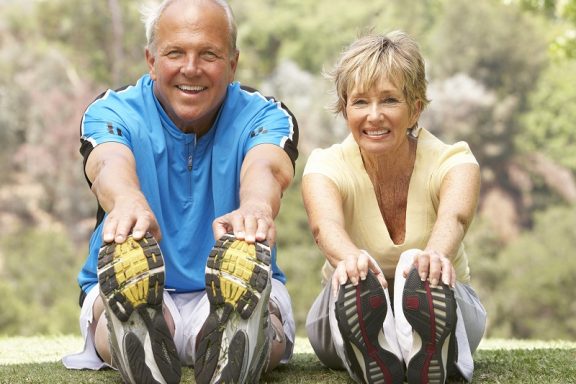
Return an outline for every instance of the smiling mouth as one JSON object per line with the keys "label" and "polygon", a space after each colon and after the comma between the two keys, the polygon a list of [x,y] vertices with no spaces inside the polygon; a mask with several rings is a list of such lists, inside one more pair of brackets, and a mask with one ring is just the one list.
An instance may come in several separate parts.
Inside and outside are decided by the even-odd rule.
{"label": "smiling mouth", "polygon": [[368,136],[371,137],[380,137],[389,133],[390,133],[390,130],[364,130],[363,133]]}
{"label": "smiling mouth", "polygon": [[186,93],[192,94],[196,94],[201,92],[207,89],[207,87],[200,86],[184,85],[180,85],[176,87],[178,88],[178,89]]}

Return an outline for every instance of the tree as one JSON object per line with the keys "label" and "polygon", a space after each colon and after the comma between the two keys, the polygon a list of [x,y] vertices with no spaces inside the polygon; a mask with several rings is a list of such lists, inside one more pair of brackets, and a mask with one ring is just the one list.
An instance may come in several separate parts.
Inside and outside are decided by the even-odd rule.
{"label": "tree", "polygon": [[576,101],[576,59],[553,63],[544,73],[538,82],[537,89],[529,96],[529,112],[522,119],[523,133],[517,138],[516,143],[521,150],[528,153],[537,151],[545,155],[559,164],[576,172],[576,152],[574,148],[576,144],[576,133],[574,129],[574,121],[576,121],[576,109],[567,107],[573,105]]}
{"label": "tree", "polygon": [[510,2],[516,3],[523,9],[529,12],[543,15],[553,22],[556,27],[553,40],[550,45],[550,49],[552,53],[556,58],[565,59],[576,59],[576,0],[506,0]]}
{"label": "tree", "polygon": [[93,1],[71,0],[40,1],[37,6],[37,24],[43,37],[54,44],[58,44],[59,49],[63,51],[78,68],[86,68],[85,74],[96,83],[103,83],[112,89],[131,83],[137,79],[142,71],[146,70],[144,55],[145,35],[138,8],[138,2],[123,0]]}
{"label": "tree", "polygon": [[347,0],[291,0],[287,1],[261,0],[244,1],[232,0],[230,3],[235,10],[239,25],[239,42],[242,58],[240,62],[239,75],[241,79],[259,82],[271,74],[276,66],[286,60],[294,62],[305,71],[317,75],[334,61],[337,55],[360,34],[373,29],[378,32],[385,32],[395,29],[403,29],[417,36],[423,36],[434,20],[434,13],[441,0],[389,0],[384,7],[382,2],[373,0],[363,2],[361,7]]}
{"label": "tree", "polygon": [[537,215],[534,229],[524,234],[504,249],[494,262],[499,267],[501,278],[495,282],[491,291],[494,304],[490,316],[491,337],[533,338],[544,339],[572,338],[576,337],[576,305],[573,300],[567,298],[576,288],[576,259],[569,256],[576,245],[574,230],[576,226],[576,208],[568,206],[557,206]]}
{"label": "tree", "polygon": [[3,298],[0,302],[0,334],[11,335],[61,334],[68,334],[77,332],[78,307],[69,304],[78,302],[79,288],[75,281],[81,258],[77,257],[67,236],[57,229],[47,231],[34,229],[15,234],[3,235],[0,239],[0,251],[5,257],[1,258],[3,266],[0,270],[0,294]]}

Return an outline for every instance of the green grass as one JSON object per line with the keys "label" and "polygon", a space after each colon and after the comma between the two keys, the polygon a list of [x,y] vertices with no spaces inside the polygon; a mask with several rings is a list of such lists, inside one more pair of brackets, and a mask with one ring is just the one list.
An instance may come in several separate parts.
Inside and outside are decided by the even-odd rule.
{"label": "green grass", "polygon": [[[523,384],[536,383],[576,383],[576,342],[551,342],[504,340],[487,340],[482,343],[475,356],[476,368],[473,383]],[[63,336],[59,337],[26,337],[0,338],[0,383],[95,383],[102,384],[122,382],[117,372],[109,370],[99,372],[66,370],[59,361],[62,355],[80,350],[83,342],[77,336]],[[291,363],[277,369],[263,378],[262,382],[287,384],[304,383],[352,383],[345,372],[330,370],[322,366],[315,356],[306,339],[298,338],[296,344],[296,353]],[[193,370],[185,368],[182,383],[194,383]]]}

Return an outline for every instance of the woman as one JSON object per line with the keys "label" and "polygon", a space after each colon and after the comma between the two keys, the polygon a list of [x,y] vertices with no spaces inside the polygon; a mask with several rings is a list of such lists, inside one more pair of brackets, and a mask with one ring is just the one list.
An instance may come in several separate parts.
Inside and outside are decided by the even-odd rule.
{"label": "woman", "polygon": [[446,145],[428,131],[418,127],[419,116],[427,104],[424,62],[415,41],[403,32],[396,31],[385,35],[371,35],[360,38],[344,51],[330,77],[334,82],[338,98],[333,109],[345,118],[350,134],[343,142],[312,153],[304,171],[302,190],[311,229],[318,245],[326,258],[323,274],[324,287],[308,314],[306,326],[310,342],[321,361],[330,368],[346,368],[355,381],[363,383],[402,383],[406,377],[409,383],[444,383],[448,376],[459,375],[470,381],[473,373],[472,355],[484,334],[486,317],[485,310],[471,286],[467,255],[462,242],[476,209],[480,183],[479,165],[465,142]]}

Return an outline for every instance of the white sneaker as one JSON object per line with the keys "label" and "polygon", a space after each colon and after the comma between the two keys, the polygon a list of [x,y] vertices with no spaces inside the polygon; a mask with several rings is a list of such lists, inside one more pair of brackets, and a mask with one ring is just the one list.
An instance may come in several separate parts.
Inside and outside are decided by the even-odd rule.
{"label": "white sneaker", "polygon": [[418,383],[443,384],[447,377],[447,362],[452,360],[455,347],[455,333],[457,317],[456,310],[456,303],[453,290],[445,284],[441,284],[436,287],[431,287],[428,280],[422,281],[416,268],[411,268],[405,283],[402,300],[403,313],[413,330],[413,342],[407,365],[407,375],[408,383]]}
{"label": "white sneaker", "polygon": [[200,332],[200,337],[195,360],[195,379],[198,384],[219,383],[248,383],[258,382],[261,374],[267,365],[270,351],[271,326],[270,328],[268,305],[271,288],[271,263],[270,249],[267,244],[261,243],[249,244],[244,241],[238,240],[231,234],[225,234],[215,245],[208,259],[206,270],[206,289],[210,305],[210,313]]}
{"label": "white sneaker", "polygon": [[104,303],[110,337],[112,364],[119,370],[125,383],[179,383],[181,376],[181,365],[174,342],[163,316],[162,309],[164,281],[164,262],[157,241],[148,233],[143,239],[136,241],[131,236],[122,244],[108,243],[101,248],[98,259],[98,277],[101,297]]}
{"label": "white sneaker", "polygon": [[[386,297],[386,293],[377,278],[369,271],[366,279],[361,281],[355,286],[349,281],[340,287],[339,293],[335,305],[335,314],[342,340],[346,359],[345,365],[352,378],[359,383],[376,383],[389,384],[403,383],[404,379],[403,362],[399,359],[400,353],[394,335],[385,335],[383,328],[386,318],[392,319],[389,302]],[[394,327],[391,323],[390,330],[394,333]]]}

